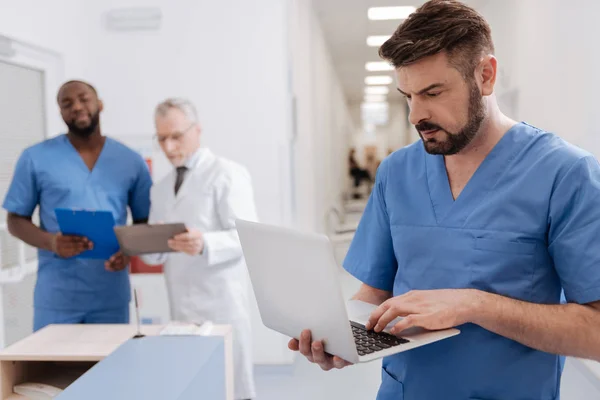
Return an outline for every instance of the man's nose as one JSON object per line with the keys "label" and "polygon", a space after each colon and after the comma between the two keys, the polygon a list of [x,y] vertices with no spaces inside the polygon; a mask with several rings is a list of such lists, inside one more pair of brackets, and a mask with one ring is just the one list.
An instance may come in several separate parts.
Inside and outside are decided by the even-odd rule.
{"label": "man's nose", "polygon": [[417,98],[413,98],[410,103],[409,121],[413,125],[418,125],[420,122],[428,120],[430,117],[429,112],[426,107],[424,103]]}
{"label": "man's nose", "polygon": [[169,137],[165,139],[165,140],[163,143],[163,148],[166,153],[169,153],[176,149],[177,146],[176,141]]}
{"label": "man's nose", "polygon": [[72,112],[78,112],[83,110],[83,105],[80,101],[76,100],[75,100],[72,105],[71,108]]}

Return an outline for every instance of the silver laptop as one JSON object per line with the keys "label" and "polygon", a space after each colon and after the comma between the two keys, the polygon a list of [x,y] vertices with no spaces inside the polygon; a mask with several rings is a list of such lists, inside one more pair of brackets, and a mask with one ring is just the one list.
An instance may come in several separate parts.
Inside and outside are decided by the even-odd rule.
{"label": "silver laptop", "polygon": [[365,323],[376,306],[358,301],[344,302],[339,278],[341,271],[335,260],[332,246],[327,236],[313,233],[305,233],[285,228],[241,220],[237,220],[236,225],[263,323],[268,327],[285,335],[298,339],[303,330],[310,329],[313,340],[323,340],[325,351],[352,363],[365,362],[408,350],[457,335],[460,331],[455,328],[437,331],[428,331],[421,329],[412,329],[405,331],[398,337],[385,332],[399,320],[392,321],[381,334],[365,330]]}

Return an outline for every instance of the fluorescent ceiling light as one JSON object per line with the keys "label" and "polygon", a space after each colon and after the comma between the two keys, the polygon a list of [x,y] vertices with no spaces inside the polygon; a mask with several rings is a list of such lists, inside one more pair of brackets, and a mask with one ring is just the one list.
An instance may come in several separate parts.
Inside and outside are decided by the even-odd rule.
{"label": "fluorescent ceiling light", "polygon": [[373,103],[363,102],[361,105],[361,114],[362,120],[365,125],[369,124],[378,125],[382,125],[387,123],[388,119],[389,108],[389,104],[386,102]]}
{"label": "fluorescent ceiling light", "polygon": [[365,77],[365,84],[368,85],[387,85],[392,84],[393,80],[391,76],[382,75],[380,76],[369,76]]}
{"label": "fluorescent ceiling light", "polygon": [[361,106],[363,109],[368,110],[378,111],[387,110],[389,106],[389,103],[385,102],[375,102],[377,103],[369,102],[363,102]]}
{"label": "fluorescent ceiling light", "polygon": [[393,71],[394,67],[390,64],[388,62],[382,61],[380,62],[367,62],[365,65],[365,69],[368,71],[372,72],[389,71]]}
{"label": "fluorescent ceiling light", "polygon": [[368,18],[371,20],[391,20],[406,19],[412,13],[416,11],[416,8],[412,6],[398,6],[396,7],[372,7],[368,9]]}
{"label": "fluorescent ceiling light", "polygon": [[365,88],[365,94],[372,94],[385,95],[389,93],[389,88],[385,86],[371,86]]}
{"label": "fluorescent ceiling light", "polygon": [[384,35],[382,36],[368,36],[366,41],[368,46],[373,47],[378,47],[382,45],[385,41],[386,41],[391,37],[388,35]]}
{"label": "fluorescent ceiling light", "polygon": [[386,100],[386,96],[384,95],[376,95],[368,94],[364,96],[364,101],[367,102],[385,102]]}

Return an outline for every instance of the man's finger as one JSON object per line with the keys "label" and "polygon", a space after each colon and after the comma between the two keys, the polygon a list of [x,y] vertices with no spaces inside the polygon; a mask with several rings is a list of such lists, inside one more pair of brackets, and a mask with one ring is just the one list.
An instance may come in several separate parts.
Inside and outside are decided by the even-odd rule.
{"label": "man's finger", "polygon": [[377,322],[374,329],[376,332],[380,332],[384,330],[389,323],[398,317],[403,317],[407,315],[404,310],[400,309],[396,306],[397,307],[390,307],[380,318]]}
{"label": "man's finger", "polygon": [[82,242],[57,242],[57,247],[68,248],[84,248],[88,245]]}
{"label": "man's finger", "polygon": [[188,255],[193,256],[197,255],[199,252],[196,245],[194,244],[190,244],[186,246],[185,247],[185,251]]}
{"label": "man's finger", "polygon": [[177,235],[173,237],[174,240],[181,241],[189,241],[191,238],[191,234],[190,232],[186,232]]}
{"label": "man's finger", "polygon": [[171,247],[179,251],[182,251],[187,248],[190,244],[189,242],[182,240],[175,239],[171,239],[168,243],[170,247]]}
{"label": "man's finger", "polygon": [[168,245],[172,250],[179,251],[180,251],[181,247],[181,243],[178,241],[171,239],[168,241]]}
{"label": "man's finger", "polygon": [[86,243],[90,241],[87,238],[80,236],[62,235],[58,235],[57,237],[57,241],[65,243]]}
{"label": "man's finger", "polygon": [[180,242],[175,245],[175,250],[190,255],[195,255],[193,254],[194,250],[194,245],[190,243],[182,243]]}
{"label": "man's finger", "polygon": [[311,335],[310,331],[306,330],[301,333],[299,344],[299,349],[300,353],[307,357],[310,357],[312,360],[311,339]]}
{"label": "man's finger", "polygon": [[332,363],[331,356],[325,355],[324,347],[322,342],[317,341],[312,343],[312,354],[314,362],[320,365],[322,369],[328,370],[332,368]]}
{"label": "man's finger", "polygon": [[427,317],[413,314],[412,314],[405,317],[393,327],[389,332],[393,334],[397,334],[407,329],[416,326],[423,326],[423,323]]}
{"label": "man's finger", "polygon": [[86,249],[80,248],[67,248],[63,247],[58,249],[57,253],[62,256],[66,258],[72,257],[81,253]]}
{"label": "man's finger", "polygon": [[105,262],[105,268],[107,271],[114,272],[114,262],[112,259],[112,258]]}
{"label": "man's finger", "polygon": [[299,341],[296,339],[291,339],[288,343],[288,348],[293,351],[299,351]]}
{"label": "man's finger", "polygon": [[57,243],[56,248],[58,249],[56,250],[69,251],[79,253],[80,253],[93,247],[89,245],[82,242],[69,242],[67,243]]}
{"label": "man's finger", "polygon": [[341,369],[349,365],[351,365],[352,364],[348,362],[337,356],[334,356],[333,359],[333,364],[335,368],[340,369]]}
{"label": "man's finger", "polygon": [[391,304],[388,301],[384,302],[380,305],[372,312],[366,325],[365,326],[366,329],[369,330],[373,329],[379,320],[382,315],[387,311],[390,305]]}

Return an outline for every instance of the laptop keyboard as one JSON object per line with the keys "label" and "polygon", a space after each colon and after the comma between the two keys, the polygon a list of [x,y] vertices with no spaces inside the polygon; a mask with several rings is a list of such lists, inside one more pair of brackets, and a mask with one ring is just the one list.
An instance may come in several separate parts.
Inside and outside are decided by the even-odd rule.
{"label": "laptop keyboard", "polygon": [[350,322],[355,342],[359,356],[362,356],[386,349],[391,347],[409,342],[408,340],[383,332],[368,331],[364,325],[351,321]]}

